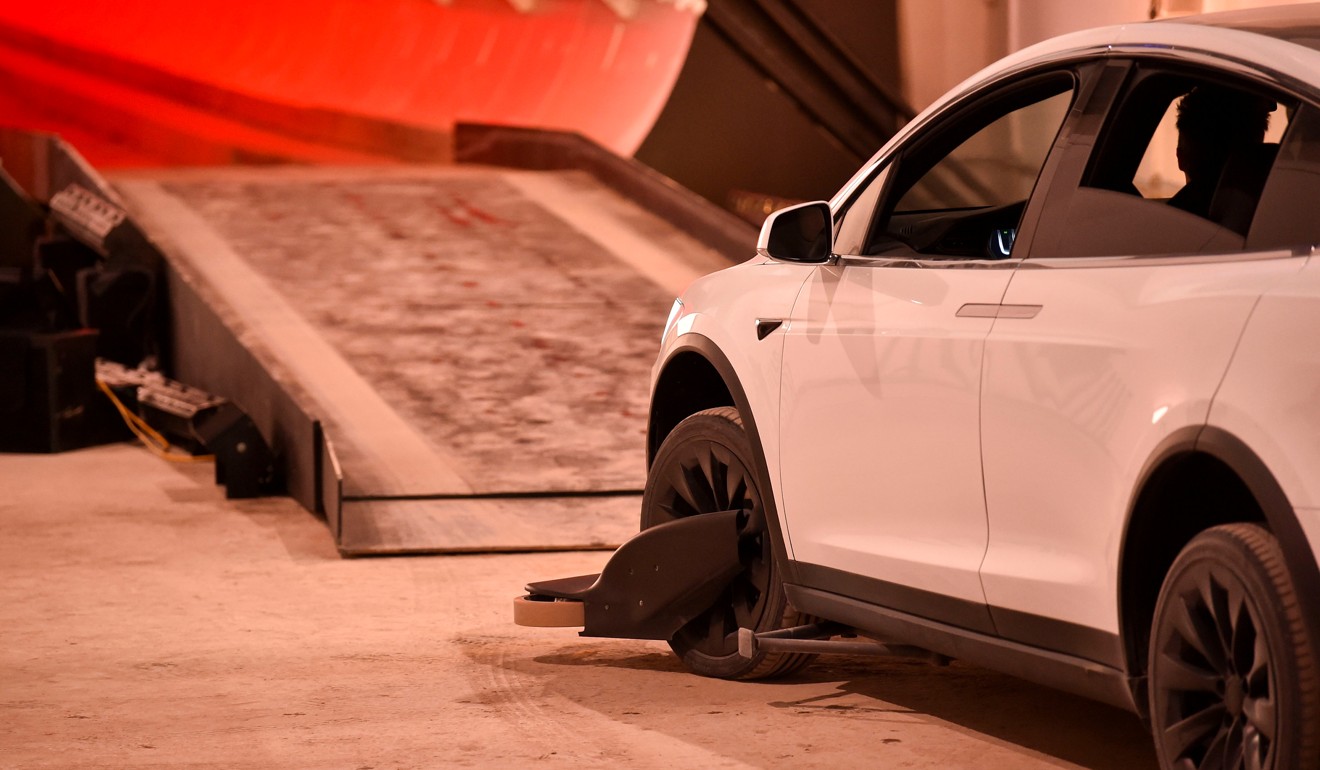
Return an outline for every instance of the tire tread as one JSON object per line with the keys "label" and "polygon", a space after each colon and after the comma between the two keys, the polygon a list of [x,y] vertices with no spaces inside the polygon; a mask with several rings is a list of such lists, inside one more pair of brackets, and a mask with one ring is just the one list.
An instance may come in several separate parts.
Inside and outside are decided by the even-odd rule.
{"label": "tire tread", "polygon": [[1296,767],[1320,768],[1320,674],[1317,668],[1315,641],[1309,638],[1308,629],[1293,581],[1276,538],[1259,524],[1235,523],[1216,527],[1209,531],[1219,531],[1226,537],[1234,539],[1247,549],[1258,562],[1274,589],[1279,602],[1293,655],[1299,699],[1300,727],[1296,758]]}
{"label": "tire tread", "polygon": [[1241,579],[1264,582],[1272,607],[1261,607],[1262,611],[1273,610],[1283,633],[1281,653],[1288,659],[1279,661],[1280,668],[1288,672],[1295,697],[1296,731],[1280,754],[1274,754],[1274,770],[1291,770],[1295,768],[1320,768],[1320,669],[1317,665],[1316,640],[1311,639],[1301,603],[1278,541],[1272,533],[1259,523],[1237,522],[1208,528],[1192,539],[1170,569],[1170,575],[1183,569],[1183,565],[1212,553],[1235,554],[1254,570],[1256,576],[1249,578],[1244,575]]}

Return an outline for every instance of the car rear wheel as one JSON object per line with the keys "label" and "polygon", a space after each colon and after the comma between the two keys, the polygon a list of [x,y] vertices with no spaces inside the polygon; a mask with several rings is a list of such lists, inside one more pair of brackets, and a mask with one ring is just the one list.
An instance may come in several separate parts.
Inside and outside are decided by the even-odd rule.
{"label": "car rear wheel", "polygon": [[1162,768],[1213,768],[1274,769],[1320,767],[1320,680],[1314,649],[1277,541],[1265,528],[1252,524],[1233,524],[1211,528],[1194,538],[1178,556],[1165,579],[1156,608],[1149,659],[1149,687],[1152,729]]}
{"label": "car rear wheel", "polygon": [[738,549],[743,568],[713,605],[682,627],[668,643],[688,668],[699,675],[746,679],[786,675],[809,662],[812,655],[758,652],[751,660],[738,655],[738,628],[766,631],[810,622],[789,607],[774,562],[762,493],[753,472],[753,451],[737,409],[725,407],[698,412],[682,421],[665,439],[650,470],[643,499],[642,530],[678,518],[738,509]]}

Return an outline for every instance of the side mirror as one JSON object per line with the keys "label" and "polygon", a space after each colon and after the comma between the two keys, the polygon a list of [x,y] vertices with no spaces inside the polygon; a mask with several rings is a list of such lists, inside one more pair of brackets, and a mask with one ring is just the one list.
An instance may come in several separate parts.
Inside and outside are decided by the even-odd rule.
{"label": "side mirror", "polygon": [[757,253],[762,256],[786,262],[823,263],[830,259],[833,237],[833,222],[829,204],[823,200],[795,205],[773,212],[763,224],[757,244]]}

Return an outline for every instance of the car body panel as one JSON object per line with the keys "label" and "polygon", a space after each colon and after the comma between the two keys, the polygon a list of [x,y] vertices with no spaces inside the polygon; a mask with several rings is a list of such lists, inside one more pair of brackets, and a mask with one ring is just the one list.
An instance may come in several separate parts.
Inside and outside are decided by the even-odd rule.
{"label": "car body panel", "polygon": [[[1210,422],[1245,442],[1272,472],[1292,506],[1301,509],[1320,509],[1320,423],[1317,399],[1320,394],[1320,261],[1312,257],[1297,275],[1275,287],[1263,297],[1243,335],[1237,354],[1211,409]],[[1320,524],[1313,515],[1301,517],[1312,544],[1320,544]]]}
{"label": "car body panel", "polygon": [[[665,366],[677,353],[687,350],[693,336],[708,340],[725,355],[738,380],[736,384],[746,396],[749,415],[745,415],[769,440],[763,442],[764,457],[776,499],[783,497],[776,470],[779,466],[777,432],[774,427],[779,421],[779,374],[782,362],[783,334],[777,330],[758,340],[757,321],[788,319],[800,287],[818,268],[812,265],[780,263],[758,257],[736,266],[698,279],[686,291],[664,332],[660,354],[653,369],[651,387],[652,394]],[[790,541],[785,543],[789,556],[793,549]]]}
{"label": "car body panel", "polygon": [[977,424],[981,357],[994,317],[958,315],[964,305],[997,306],[1012,274],[1008,269],[939,269],[884,267],[858,259],[820,269],[805,285],[786,334],[782,388],[786,395],[781,411],[782,520],[794,542],[796,559],[978,603],[985,602],[977,572],[987,543]]}
{"label": "car body panel", "polygon": [[1015,275],[1003,302],[1043,307],[1034,319],[999,319],[989,337],[982,404],[982,432],[990,537],[981,575],[989,605],[1118,633],[1117,574],[1126,510],[1143,468],[1170,435],[1205,424],[1212,401],[1258,296],[1297,273],[1305,260],[1282,251],[1267,258],[1224,261],[1193,258],[1152,263],[1141,260],[1029,260]]}

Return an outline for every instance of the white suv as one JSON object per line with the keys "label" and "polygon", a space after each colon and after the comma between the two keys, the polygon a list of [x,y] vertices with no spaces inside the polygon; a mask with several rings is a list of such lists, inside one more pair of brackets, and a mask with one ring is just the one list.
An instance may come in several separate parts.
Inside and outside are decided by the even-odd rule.
{"label": "white suv", "polygon": [[[1149,718],[1163,767],[1320,768],[1320,262],[1311,256],[1320,239],[1320,9],[1294,6],[1093,30],[1040,44],[979,73],[905,127],[831,200],[782,209],[765,222],[755,259],[695,282],[673,308],[654,375],[643,531],[602,575],[531,585],[532,598],[581,599],[587,635],[663,637],[697,673],[730,678],[785,673],[844,634],[956,657],[1123,706]],[[617,608],[633,597],[652,609],[622,618]],[[638,566],[665,577],[638,583]]]}

